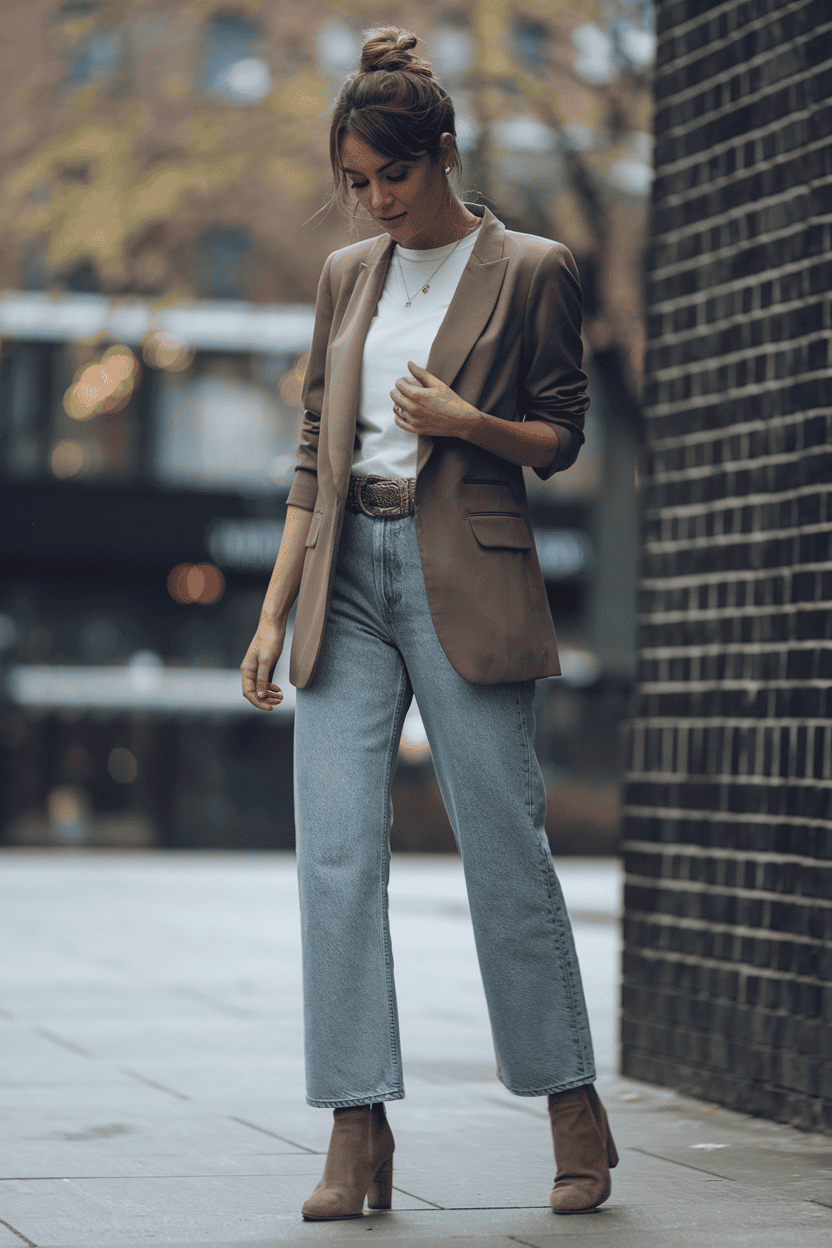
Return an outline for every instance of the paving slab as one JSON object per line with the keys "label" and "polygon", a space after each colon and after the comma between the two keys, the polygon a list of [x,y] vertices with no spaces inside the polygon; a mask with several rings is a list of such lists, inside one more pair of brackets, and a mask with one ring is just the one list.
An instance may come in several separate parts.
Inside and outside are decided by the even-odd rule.
{"label": "paving slab", "polygon": [[225,1248],[365,1242],[397,1248],[549,1246],[579,1238],[621,1248],[824,1248],[832,1242],[832,1142],[618,1077],[616,1060],[621,872],[617,861],[557,863],[575,930],[596,1047],[599,1081],[622,1158],[609,1203],[590,1215],[556,1218],[547,1205],[554,1167],[545,1098],[513,1098],[498,1081],[459,859],[395,856],[391,877],[391,911],[407,1097],[387,1107],[396,1137],[394,1210],[336,1223],[303,1223],[299,1208],[320,1177],[332,1116],[304,1104],[299,927],[294,858],[290,854],[145,854],[0,851],[0,941],[5,952],[0,1012],[0,1248]]}

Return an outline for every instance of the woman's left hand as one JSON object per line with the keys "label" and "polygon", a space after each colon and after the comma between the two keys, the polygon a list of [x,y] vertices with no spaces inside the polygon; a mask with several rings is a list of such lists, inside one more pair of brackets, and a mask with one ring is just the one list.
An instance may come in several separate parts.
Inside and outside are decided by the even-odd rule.
{"label": "woman's left hand", "polygon": [[405,430],[423,435],[467,438],[480,416],[478,410],[462,399],[451,389],[425,369],[409,361],[408,366],[413,377],[398,379],[391,394],[396,424]]}

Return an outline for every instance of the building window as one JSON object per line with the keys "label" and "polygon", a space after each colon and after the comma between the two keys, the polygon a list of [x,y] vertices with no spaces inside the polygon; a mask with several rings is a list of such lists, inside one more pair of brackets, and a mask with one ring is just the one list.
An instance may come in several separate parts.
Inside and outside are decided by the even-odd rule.
{"label": "building window", "polygon": [[545,72],[549,63],[549,31],[545,23],[529,20],[516,20],[513,26],[513,41],[516,56],[523,66],[534,74],[541,74]]}
{"label": "building window", "polygon": [[34,343],[17,343],[4,359],[0,368],[0,393],[6,418],[4,460],[6,471],[17,476],[30,476],[38,474],[42,470],[43,450],[43,433],[42,424],[45,395],[45,379],[48,372],[49,345]]}
{"label": "building window", "polygon": [[204,231],[196,243],[196,280],[197,292],[200,297],[212,299],[239,299],[245,296],[249,277],[252,245],[249,231],[244,228],[213,226]]}
{"label": "building window", "polygon": [[47,471],[56,479],[77,481],[130,479],[136,475],[139,465],[141,423],[147,400],[148,379],[131,348],[123,343],[101,349],[101,345],[73,341],[59,344],[53,351],[49,433],[46,460]]}
{"label": "building window", "polygon": [[30,238],[24,241],[21,251],[20,268],[22,289],[29,291],[45,291],[54,275],[48,259],[48,250],[46,240],[39,238]]}
{"label": "building window", "polygon": [[475,42],[465,17],[447,16],[438,21],[434,27],[429,44],[431,62],[440,80],[447,84],[457,83],[464,79],[474,67],[476,52]]}
{"label": "building window", "polygon": [[111,23],[99,24],[100,3],[79,1],[61,6],[54,20],[66,60],[64,85],[71,88],[113,77],[121,70],[123,57],[123,38],[121,28]]}
{"label": "building window", "polygon": [[97,294],[101,292],[101,284],[98,269],[90,259],[82,259],[73,266],[64,276],[63,281],[67,289],[73,293]]}
{"label": "building window", "polygon": [[361,41],[356,30],[348,22],[337,19],[331,19],[322,26],[318,34],[317,47],[319,63],[334,81],[342,81],[350,71],[356,68],[361,52]]}
{"label": "building window", "polygon": [[[242,489],[273,494],[276,485],[290,483],[300,429],[300,409],[289,409],[278,393],[274,382],[291,364],[289,357],[274,361],[217,353],[199,353],[189,371],[159,373],[153,460],[153,472],[159,484],[204,489]],[[263,372],[272,361],[275,366],[267,377]]]}
{"label": "building window", "polygon": [[261,53],[262,33],[260,25],[241,14],[216,14],[208,24],[202,72],[202,90],[208,96],[241,104],[256,103],[270,92],[272,83],[269,65]]}

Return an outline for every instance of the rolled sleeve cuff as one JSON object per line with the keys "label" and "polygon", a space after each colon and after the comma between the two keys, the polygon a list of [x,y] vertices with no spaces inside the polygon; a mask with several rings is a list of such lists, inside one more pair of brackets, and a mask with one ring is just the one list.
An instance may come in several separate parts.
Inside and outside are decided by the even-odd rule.
{"label": "rolled sleeve cuff", "polygon": [[317,474],[307,469],[296,468],[293,483],[286,501],[286,506],[294,506],[306,510],[313,511],[315,506],[318,492]]}
{"label": "rolled sleeve cuff", "polygon": [[548,480],[554,473],[566,470],[573,465],[577,458],[581,446],[585,439],[583,432],[572,425],[553,421],[559,440],[559,447],[557,453],[548,465],[533,468],[535,472],[543,481]]}

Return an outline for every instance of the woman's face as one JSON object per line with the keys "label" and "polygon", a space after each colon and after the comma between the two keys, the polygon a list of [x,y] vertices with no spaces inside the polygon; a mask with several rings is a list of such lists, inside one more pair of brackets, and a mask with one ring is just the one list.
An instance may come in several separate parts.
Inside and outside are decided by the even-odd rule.
{"label": "woman's face", "polygon": [[[403,247],[417,249],[436,246],[432,239],[441,228],[441,221],[454,201],[443,169],[450,161],[441,157],[433,162],[427,154],[415,159],[388,159],[348,131],[341,142],[340,153],[341,165],[359,201],[369,214]],[[452,135],[442,135],[443,140],[453,141]]]}

